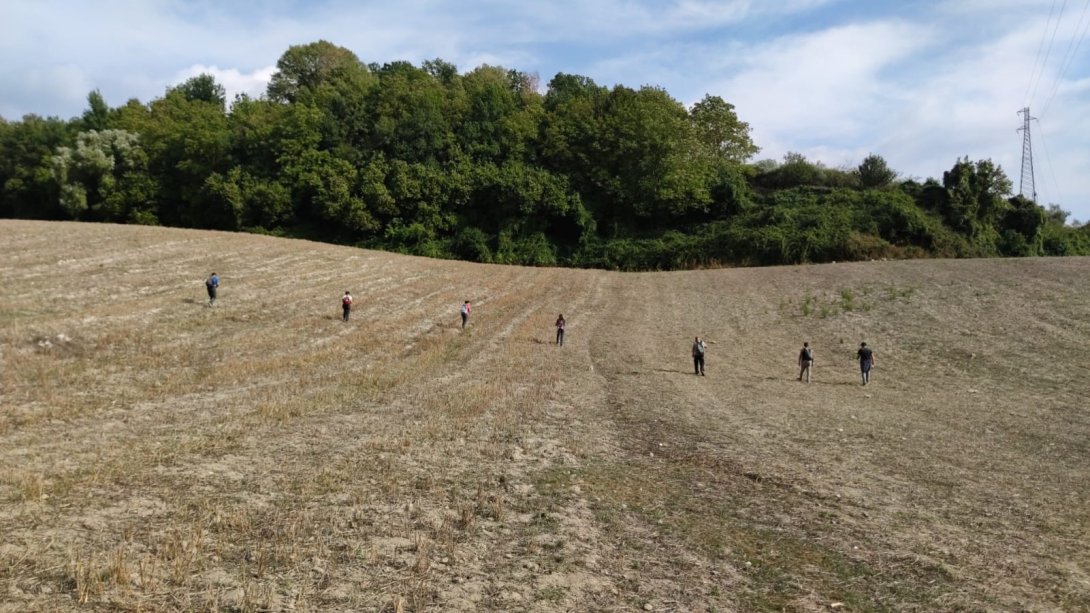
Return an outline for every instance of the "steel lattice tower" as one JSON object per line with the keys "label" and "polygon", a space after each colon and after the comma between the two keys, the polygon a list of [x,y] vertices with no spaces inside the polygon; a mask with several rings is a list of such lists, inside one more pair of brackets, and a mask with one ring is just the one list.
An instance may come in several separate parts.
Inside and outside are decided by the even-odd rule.
{"label": "steel lattice tower", "polygon": [[1030,125],[1032,120],[1037,119],[1030,116],[1030,107],[1025,107],[1017,113],[1023,116],[1023,126],[1016,130],[1023,133],[1023,140],[1022,163],[1020,185],[1020,195],[1031,198],[1035,203],[1037,199],[1037,194],[1035,189],[1034,172]]}

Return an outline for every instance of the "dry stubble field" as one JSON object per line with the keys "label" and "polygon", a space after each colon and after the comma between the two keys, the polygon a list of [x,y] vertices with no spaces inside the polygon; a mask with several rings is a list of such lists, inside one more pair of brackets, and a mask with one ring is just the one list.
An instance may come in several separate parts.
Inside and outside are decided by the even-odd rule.
{"label": "dry stubble field", "polygon": [[[0,611],[144,610],[336,611],[1016,611],[1090,610],[1090,259],[887,262],[642,274],[491,266],[423,259],[263,236],[128,226],[0,221]],[[860,387],[853,352],[865,339],[878,357],[872,385]],[[693,377],[688,347],[697,333],[710,341],[707,378]],[[797,383],[796,352],[805,339],[816,348],[815,382]],[[206,308],[202,279],[213,269],[223,278],[218,306]],[[339,296],[349,288],[357,300],[351,323],[340,322]],[[567,345],[553,346],[553,319],[562,311],[569,322]],[[457,308],[464,298],[475,304],[470,329],[459,330]]]}

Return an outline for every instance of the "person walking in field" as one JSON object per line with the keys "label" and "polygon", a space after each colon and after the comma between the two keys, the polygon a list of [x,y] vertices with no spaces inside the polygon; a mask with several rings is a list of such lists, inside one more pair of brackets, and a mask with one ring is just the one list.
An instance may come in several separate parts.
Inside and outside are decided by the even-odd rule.
{"label": "person walking in field", "polygon": [[209,298],[208,306],[210,307],[214,306],[217,296],[219,284],[219,279],[217,273],[213,271],[206,280],[206,287]]}
{"label": "person walking in field", "polygon": [[808,342],[805,342],[800,352],[798,359],[800,370],[798,380],[802,382],[805,375],[805,382],[810,384],[811,378],[811,370],[814,360],[812,348],[810,348]]}
{"label": "person walking in field", "polygon": [[862,342],[858,351],[857,356],[860,366],[862,378],[862,383],[865,387],[869,382],[869,375],[872,368],[875,364],[874,354],[872,350],[868,347],[866,342]]}
{"label": "person walking in field", "polygon": [[692,354],[694,366],[694,375],[705,376],[704,367],[705,360],[706,344],[697,336],[694,341],[692,348]]}
{"label": "person walking in field", "polygon": [[460,310],[461,320],[461,325],[463,329],[467,326],[468,320],[471,313],[471,305],[470,301],[466,300],[462,306]]}
{"label": "person walking in field", "polygon": [[559,314],[555,324],[557,329],[556,338],[556,344],[562,347],[564,340],[566,322],[563,315]]}
{"label": "person walking in field", "polygon": [[350,291],[346,290],[342,299],[343,321],[348,322],[353,301]]}

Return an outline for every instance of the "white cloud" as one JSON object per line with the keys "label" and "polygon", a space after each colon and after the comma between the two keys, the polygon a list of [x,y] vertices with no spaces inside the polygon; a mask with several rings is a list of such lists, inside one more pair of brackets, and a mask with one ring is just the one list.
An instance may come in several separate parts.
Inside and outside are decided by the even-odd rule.
{"label": "white cloud", "polygon": [[882,80],[884,73],[929,43],[933,36],[926,28],[902,22],[875,22],[839,27],[807,34],[784,37],[752,50],[735,75],[715,87],[715,92],[736,104],[740,114],[753,126],[758,142],[764,134],[771,140],[794,141],[800,136],[807,140],[858,138],[867,131],[867,124],[861,120],[877,101],[900,98],[904,93],[883,86]]}
{"label": "white cloud", "polygon": [[224,87],[228,103],[234,100],[237,95],[244,94],[252,98],[261,97],[265,92],[269,82],[276,71],[276,67],[272,65],[246,73],[234,68],[222,69],[216,66],[208,66],[196,64],[178,73],[172,83],[179,83],[196,76],[207,74],[215,78],[216,82]]}

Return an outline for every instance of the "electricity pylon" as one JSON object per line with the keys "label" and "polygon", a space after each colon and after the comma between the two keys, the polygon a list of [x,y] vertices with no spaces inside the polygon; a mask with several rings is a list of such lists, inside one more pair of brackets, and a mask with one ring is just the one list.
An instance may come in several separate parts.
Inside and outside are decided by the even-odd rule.
{"label": "electricity pylon", "polygon": [[1037,119],[1030,116],[1030,111],[1029,107],[1025,107],[1017,113],[1023,116],[1023,126],[1016,131],[1023,133],[1023,145],[1020,187],[1019,193],[1024,197],[1029,197],[1032,201],[1036,202],[1037,196],[1035,188],[1033,158],[1031,140],[1031,131],[1030,127],[1031,121]]}

